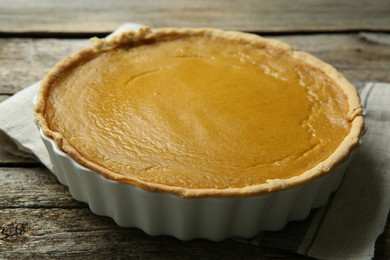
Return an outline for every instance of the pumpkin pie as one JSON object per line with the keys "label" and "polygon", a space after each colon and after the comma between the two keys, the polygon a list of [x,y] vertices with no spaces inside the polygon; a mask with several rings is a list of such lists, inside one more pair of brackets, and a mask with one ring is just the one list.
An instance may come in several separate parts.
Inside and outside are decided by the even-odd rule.
{"label": "pumpkin pie", "polygon": [[35,117],[44,134],[56,142],[58,148],[82,165],[114,181],[128,183],[150,191],[167,192],[190,198],[248,196],[277,191],[309,182],[329,172],[348,157],[349,153],[358,145],[364,126],[361,103],[355,88],[332,66],[306,53],[295,51],[286,43],[240,32],[230,32],[214,29],[181,29],[169,28],[152,30],[146,27],[137,32],[128,32],[106,39],[92,39],[93,46],[82,50],[66,58],[53,69],[42,82],[35,109]]}

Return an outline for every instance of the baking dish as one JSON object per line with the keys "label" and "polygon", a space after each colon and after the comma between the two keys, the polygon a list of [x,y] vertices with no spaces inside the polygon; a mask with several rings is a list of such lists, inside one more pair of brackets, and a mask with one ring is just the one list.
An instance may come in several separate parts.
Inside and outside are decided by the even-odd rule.
{"label": "baking dish", "polygon": [[54,173],[62,184],[68,186],[72,197],[80,201],[88,203],[91,211],[98,215],[111,217],[119,226],[139,228],[149,235],[169,235],[182,240],[188,240],[199,238],[220,241],[230,237],[250,238],[263,231],[274,231],[281,230],[288,222],[305,219],[313,208],[323,207],[331,194],[339,187],[347,167],[356,150],[351,153],[347,160],[337,166],[330,172],[308,183],[280,191],[248,197],[204,198],[183,198],[177,195],[160,192],[151,192],[126,183],[121,183],[110,180],[80,165],[66,154],[58,149],[54,141],[48,138],[40,130],[40,135],[49,153],[51,161],[54,167]]}
{"label": "baking dish", "polygon": [[[290,46],[283,43],[237,32],[225,32],[213,29],[176,29],[172,28],[155,30],[146,27],[137,32],[124,33],[107,40],[95,39],[95,47],[85,49],[65,59],[54,68],[43,81],[35,110],[35,117],[40,128],[42,138],[49,152],[54,168],[54,172],[61,183],[68,186],[73,197],[78,200],[88,203],[92,211],[97,214],[111,217],[119,226],[139,228],[151,235],[170,235],[183,240],[198,238],[204,238],[216,241],[222,240],[232,236],[247,238],[252,237],[262,231],[281,230],[289,221],[300,220],[308,216],[311,209],[324,205],[332,192],[340,185],[344,172],[359,142],[363,125],[363,120],[361,114],[362,110],[356,90],[332,67],[305,53],[293,51]],[[172,57],[182,57],[180,50],[185,47],[188,53],[196,37],[200,37],[199,43],[206,41],[208,45],[219,46],[215,43],[220,40],[232,48],[226,53],[238,53],[239,57],[235,60],[226,61],[220,57],[222,67],[237,61],[241,62],[249,71],[254,71],[246,67],[253,63],[240,56],[248,51],[247,47],[252,45],[254,51],[250,55],[259,55],[257,51],[261,49],[266,53],[268,59],[281,55],[287,59],[293,57],[300,62],[307,62],[308,78],[312,79],[310,75],[316,71],[322,71],[317,74],[322,83],[322,72],[330,75],[331,79],[342,85],[343,91],[336,94],[347,94],[348,100],[343,100],[350,106],[343,110],[343,116],[335,118],[335,124],[329,124],[327,120],[321,126],[324,132],[335,131],[335,125],[342,121],[343,128],[349,122],[351,122],[351,128],[342,141],[331,155],[326,155],[319,161],[301,174],[288,178],[284,178],[269,172],[264,172],[270,176],[262,183],[252,182],[244,187],[230,186],[219,187],[215,185],[211,186],[207,183],[199,188],[191,182],[187,182],[183,187],[183,179],[178,178],[180,184],[171,184],[172,175],[167,176],[164,172],[168,182],[151,181],[147,182],[142,179],[148,173],[149,169],[153,169],[153,158],[145,157],[148,153],[136,152],[139,158],[147,163],[139,168],[143,171],[138,171],[130,165],[119,174],[111,169],[107,169],[101,166],[112,158],[118,158],[117,149],[121,147],[129,148],[126,144],[122,145],[122,140],[133,140],[138,136],[131,132],[118,139],[110,139],[112,135],[118,132],[116,123],[113,128],[104,135],[104,140],[108,140],[105,146],[95,145],[95,140],[103,140],[98,136],[94,136],[92,131],[83,131],[95,126],[103,127],[104,131],[108,130],[106,122],[95,121],[96,117],[113,119],[109,122],[130,122],[127,124],[119,123],[127,127],[137,122],[138,118],[118,118],[118,115],[138,115],[133,112],[116,114],[111,111],[122,111],[108,105],[106,112],[93,113],[94,108],[90,106],[90,96],[94,97],[99,86],[104,90],[102,97],[113,96],[115,89],[124,89],[115,87],[114,80],[121,80],[129,74],[128,66],[122,66],[129,61],[133,62],[141,53],[150,53],[157,50],[156,57],[163,57],[164,63],[167,55],[159,56],[159,51],[165,54],[173,50]],[[59,80],[64,75],[72,75],[71,71],[78,65],[85,65],[89,69],[82,73],[78,71],[74,74],[75,78],[72,84],[68,84],[65,92],[56,92],[60,87],[53,87],[53,95],[59,98],[59,104],[65,104],[58,111],[52,110],[47,113],[45,112],[46,102],[51,87],[66,81]],[[79,136],[83,139],[93,137],[88,142],[84,142],[82,146],[77,144],[77,149],[69,143],[62,133],[56,131],[56,122],[52,130],[47,123],[48,118],[61,118],[60,122],[68,122],[74,118],[82,123],[70,137],[77,141]],[[94,80],[101,77],[104,73],[86,77],[90,73],[101,72],[101,66],[118,68],[124,68],[118,72],[112,73],[111,71],[107,74],[109,79],[107,85]],[[308,101],[312,96],[311,88],[313,84],[305,83],[296,71],[298,65],[294,63],[294,75],[289,79],[294,80],[299,89],[304,85],[307,89]],[[199,164],[191,164],[188,168],[184,168],[184,172],[194,168],[198,169],[194,176],[206,176],[205,179],[210,180],[212,176],[206,174],[207,168],[199,168]],[[113,57],[113,63],[105,63],[100,66],[93,65],[98,58],[92,62],[88,60],[99,56],[106,57],[104,53],[109,53],[107,57]],[[130,93],[124,94],[119,90],[120,96],[145,104],[149,104],[154,108],[161,108],[159,104],[154,105],[148,98],[146,103],[140,99],[136,99]],[[159,44],[154,45],[149,43],[159,43],[159,38],[165,45],[165,40],[172,41],[179,38],[184,40],[179,40],[173,44],[185,44],[178,45],[180,54],[176,53],[177,45],[167,45],[171,48],[162,47],[159,49]],[[105,99],[100,102],[92,102],[100,108],[104,104],[130,104],[125,101],[117,103],[117,99]],[[329,101],[331,95],[322,97],[324,102],[315,104],[322,107],[322,111],[334,111],[326,104],[333,104]],[[92,161],[80,155],[81,151],[92,144],[93,153],[89,157]],[[119,155],[123,156],[123,162],[119,161],[113,166],[118,166],[134,157],[125,150]],[[107,146],[116,148],[109,153],[105,153],[99,162],[94,161],[95,156],[99,156],[100,152],[104,153]],[[258,149],[258,142],[250,142],[245,145],[256,143],[256,150],[252,149],[250,154],[245,154],[245,158],[251,155],[262,156]],[[300,129],[304,127],[311,129],[311,124],[305,122],[311,118],[311,113],[307,120],[301,122],[302,118],[298,118]],[[236,176],[243,176],[240,171],[237,175],[232,175],[232,172],[222,172],[222,178],[239,178]],[[89,89],[93,92],[83,96],[88,98],[84,103],[76,103],[76,101],[83,100],[79,94]],[[151,75],[141,72],[141,74],[136,74],[125,80],[126,84],[118,86],[127,86],[129,82],[134,83],[133,79],[140,75]],[[223,75],[222,70],[215,70],[215,67],[208,67],[204,63],[194,63],[207,67],[207,73],[210,69]],[[192,75],[194,74],[191,68],[190,73],[186,74],[186,70],[179,70],[175,72],[175,80],[178,74]],[[124,88],[127,89],[153,89],[144,82],[140,88]],[[263,129],[264,120],[256,120],[260,123],[252,129]],[[295,142],[299,150],[303,143],[296,134],[293,138],[300,140]],[[180,103],[178,107],[173,106],[171,111],[183,110],[184,106]],[[81,119],[77,116],[81,113],[80,108],[84,108],[83,113],[89,116]],[[147,97],[156,96],[163,88],[150,93]],[[147,121],[167,124],[167,119]],[[196,56],[196,60],[203,59],[204,48],[200,48],[202,56]],[[145,174],[136,179],[132,174],[141,172]],[[282,142],[278,147],[272,147],[273,151],[277,151],[284,146]],[[141,62],[137,68],[151,68]],[[217,147],[223,144],[226,149],[226,142],[215,142]],[[200,146],[199,151],[207,151],[209,147]],[[213,55],[211,60],[215,60],[215,52],[210,53],[206,52],[208,56]],[[230,160],[218,160],[222,163],[227,166]],[[137,52],[137,47],[132,50],[132,46],[142,46],[141,51]],[[140,129],[154,129],[152,125],[148,125]],[[166,156],[163,152],[164,158],[178,158],[173,155]],[[261,67],[266,76],[271,72]],[[167,139],[159,131],[157,137]],[[194,82],[192,76],[185,82],[189,83]],[[313,88],[320,87],[326,88],[320,84],[314,84]],[[196,125],[203,125],[196,116]],[[238,43],[242,43],[241,49],[235,49]],[[241,140],[241,136],[236,136],[231,140]],[[187,116],[182,123],[186,123],[191,117]],[[146,52],[142,52],[143,47],[147,48],[152,47]],[[251,161],[249,168],[254,169],[252,165],[258,166]],[[189,60],[184,58],[184,69]],[[135,57],[129,56],[125,56],[129,53],[135,53]],[[141,61],[150,60],[141,55]],[[48,103],[47,108],[58,106]],[[264,108],[257,104],[249,107]],[[176,136],[177,132],[169,132],[169,135]],[[308,156],[306,152],[301,154],[301,158]],[[287,170],[279,170],[278,174],[286,172],[288,174]],[[263,84],[268,87],[270,78]],[[152,173],[160,178],[159,171]],[[252,141],[257,141],[252,138],[259,135],[251,134]],[[279,74],[271,74],[279,80]],[[155,79],[147,81],[155,85]],[[267,48],[271,48],[276,53],[269,52]],[[310,136],[316,138],[315,130]],[[284,122],[285,117],[281,116],[280,122]],[[321,117],[327,119],[329,115],[325,114]],[[278,126],[275,131],[285,129]],[[237,122],[232,120],[229,113],[229,122]],[[244,71],[240,70],[240,80]],[[187,115],[197,115],[197,110],[193,113]],[[243,158],[235,154],[233,158]],[[187,97],[174,100],[187,100]],[[257,66],[255,76],[259,75]],[[163,71],[159,68],[151,71]],[[68,96],[68,92],[77,94]],[[250,100],[259,100],[251,96]],[[285,69],[291,67],[292,62],[289,67],[285,64]],[[182,64],[175,61],[171,64]],[[105,57],[98,61],[106,61]],[[274,165],[278,165],[279,161],[275,161]],[[258,86],[258,81],[252,86]],[[166,97],[171,100],[171,94]],[[292,100],[291,95],[286,100]],[[155,100],[165,100],[160,97]],[[299,103],[299,97],[294,104]],[[181,138],[179,144],[186,138]],[[80,91],[77,91],[77,87],[81,87]],[[214,161],[214,157],[207,160]],[[211,94],[208,91],[205,97]],[[328,147],[327,151],[334,150]],[[312,104],[310,112],[314,109]],[[141,112],[149,111],[147,108]],[[115,63],[118,59],[122,62]],[[116,75],[112,80],[111,75]],[[202,78],[208,79],[209,75]],[[239,148],[245,149],[246,145]],[[170,90],[163,93],[171,93]],[[278,91],[277,97],[281,96]],[[247,86],[240,83],[240,86]],[[278,111],[279,107],[274,107]],[[288,143],[283,143],[287,147]],[[116,67],[119,63],[121,66]],[[280,58],[276,63],[280,62]]]}

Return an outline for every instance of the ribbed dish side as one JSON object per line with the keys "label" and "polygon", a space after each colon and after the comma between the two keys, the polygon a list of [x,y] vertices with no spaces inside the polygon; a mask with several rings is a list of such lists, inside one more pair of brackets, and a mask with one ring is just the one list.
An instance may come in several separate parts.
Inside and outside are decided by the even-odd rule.
{"label": "ribbed dish side", "polygon": [[305,219],[312,209],[324,205],[332,192],[336,190],[342,179],[349,160],[335,168],[331,174],[327,174],[309,183],[277,192],[250,197],[185,199],[173,194],[147,191],[132,185],[115,182],[93,172],[77,163],[57,148],[56,144],[41,132],[41,136],[46,146],[55,170],[55,174],[60,182],[68,187],[72,196],[77,200],[88,203],[91,211],[98,215],[110,216],[119,226],[128,227],[136,227],[151,235],[170,235],[182,240],[188,240],[196,238],[203,238],[218,241],[234,236],[238,237],[249,238],[264,230],[281,230],[289,221]]}

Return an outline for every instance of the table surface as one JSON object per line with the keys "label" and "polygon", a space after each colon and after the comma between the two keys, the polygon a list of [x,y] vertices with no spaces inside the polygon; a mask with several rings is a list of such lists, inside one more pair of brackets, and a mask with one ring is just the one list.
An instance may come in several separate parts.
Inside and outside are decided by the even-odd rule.
{"label": "table surface", "polygon": [[[379,81],[390,82],[390,0],[384,0],[320,0],[274,1],[260,0],[233,1],[214,0],[182,1],[178,0],[102,1],[0,0],[0,102],[8,98],[18,91],[41,79],[59,60],[77,50],[88,45],[88,38],[95,35],[103,37],[123,23],[131,21],[155,27],[214,27],[251,32],[288,42],[297,49],[309,52],[335,66],[351,81]],[[54,176],[36,161],[14,156],[1,149],[0,142],[0,258],[56,257],[95,258],[121,257],[154,258],[181,258],[190,256],[194,258],[239,258],[244,257],[262,259],[278,258],[299,259],[308,258],[290,253],[251,246],[231,240],[216,242],[201,240],[183,242],[170,237],[151,237],[136,229],[117,227],[110,218],[97,216],[91,213],[86,204],[73,200],[66,187],[60,185]],[[388,221],[387,227],[376,243],[375,259],[390,259],[390,226]]]}

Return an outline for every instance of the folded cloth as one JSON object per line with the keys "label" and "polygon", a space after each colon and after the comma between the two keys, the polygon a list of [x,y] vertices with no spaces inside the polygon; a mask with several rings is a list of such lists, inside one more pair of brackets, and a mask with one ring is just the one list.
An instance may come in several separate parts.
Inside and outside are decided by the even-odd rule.
{"label": "folded cloth", "polygon": [[33,101],[34,97],[37,93],[39,86],[39,82],[26,88],[4,101],[0,103],[0,142],[3,147],[1,148],[15,155],[24,157],[37,158],[48,168],[52,171],[52,166],[46,149],[40,139],[39,133],[34,122],[33,109]]}
{"label": "folded cloth", "polygon": [[[269,248],[285,250],[321,259],[369,259],[374,256],[375,242],[377,238],[384,230],[390,206],[390,108],[390,84],[382,83],[367,83],[361,87],[362,102],[365,106],[367,131],[359,152],[348,168],[341,186],[324,207],[314,210],[306,220],[290,223],[283,230],[275,232],[263,232],[251,239],[236,239],[236,240],[258,246]],[[41,140],[33,119],[33,99],[39,87],[38,82],[0,103],[0,143],[3,148],[16,155],[38,158],[49,170],[53,170],[48,154]],[[128,29],[136,29],[140,26],[136,24],[127,24],[120,27],[121,31]]]}

